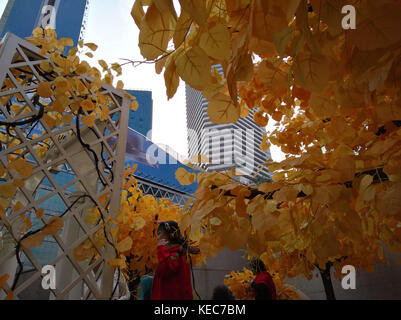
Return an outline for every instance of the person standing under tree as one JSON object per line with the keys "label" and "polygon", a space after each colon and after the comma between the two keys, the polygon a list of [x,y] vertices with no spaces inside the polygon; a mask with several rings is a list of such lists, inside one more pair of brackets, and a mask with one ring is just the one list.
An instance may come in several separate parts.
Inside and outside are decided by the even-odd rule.
{"label": "person standing under tree", "polygon": [[154,275],[152,295],[152,300],[193,300],[191,280],[191,266],[187,260],[190,254],[199,254],[200,252],[198,248],[190,246],[181,234],[177,221],[158,221],[159,226],[157,231],[158,237],[158,245],[157,249],[158,259],[158,265]]}

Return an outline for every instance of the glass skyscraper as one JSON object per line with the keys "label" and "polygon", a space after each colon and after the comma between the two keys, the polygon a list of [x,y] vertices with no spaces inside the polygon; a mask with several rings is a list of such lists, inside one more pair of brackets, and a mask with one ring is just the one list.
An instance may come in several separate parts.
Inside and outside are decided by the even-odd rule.
{"label": "glass skyscraper", "polygon": [[[189,157],[200,155],[207,156],[209,162],[202,165],[204,169],[220,171],[228,170],[232,168],[236,168],[237,172],[246,177],[258,177],[267,178],[270,176],[266,167],[262,168],[262,164],[271,158],[270,151],[263,152],[260,147],[265,129],[256,125],[253,119],[254,110],[246,117],[233,124],[214,124],[209,118],[207,111],[209,101],[198,91],[186,84],[186,103]],[[216,66],[219,72],[222,72],[221,66]]]}

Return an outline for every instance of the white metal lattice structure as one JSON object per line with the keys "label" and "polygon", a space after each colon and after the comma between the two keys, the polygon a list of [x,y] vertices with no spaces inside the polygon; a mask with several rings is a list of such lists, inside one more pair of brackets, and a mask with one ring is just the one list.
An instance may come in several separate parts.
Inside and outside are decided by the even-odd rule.
{"label": "white metal lattice structure", "polygon": [[156,199],[160,198],[164,198],[168,199],[173,203],[181,207],[183,207],[189,199],[194,197],[192,195],[155,183],[137,176],[136,178],[138,182],[139,187],[145,195],[149,194],[156,198]]}
{"label": "white metal lattice structure", "polygon": [[[9,274],[10,278],[0,292],[0,300],[9,291],[13,283],[17,268],[15,253],[15,245],[22,235],[19,229],[22,223],[21,215],[37,212],[46,205],[56,203],[65,209],[71,206],[75,200],[80,199],[63,217],[64,227],[60,233],[52,237],[57,248],[57,256],[47,264],[55,266],[57,278],[56,289],[51,291],[49,299],[109,299],[112,295],[115,272],[107,265],[107,261],[115,255],[113,247],[109,244],[97,249],[97,258],[90,261],[79,262],[75,260],[73,252],[76,247],[86,239],[93,240],[94,234],[102,228],[99,223],[94,226],[85,222],[85,210],[95,207],[92,198],[101,209],[105,218],[116,218],[120,204],[128,123],[129,101],[122,92],[104,84],[100,91],[110,98],[109,116],[106,121],[96,120],[92,130],[80,125],[81,138],[97,155],[101,160],[97,171],[93,154],[83,147],[78,139],[75,119],[68,125],[64,124],[60,127],[51,128],[43,118],[35,122],[18,126],[11,130],[12,138],[7,134],[4,126],[0,126],[1,139],[0,162],[5,168],[17,156],[22,157],[33,165],[32,175],[26,180],[24,187],[15,187],[15,196],[0,218],[0,275]],[[21,121],[37,114],[38,109],[33,98],[39,82],[58,76],[58,74],[44,74],[40,67],[40,63],[48,58],[40,55],[38,48],[12,34],[7,34],[1,43],[0,54],[0,121],[5,122]],[[22,259],[29,260],[34,270],[27,279],[18,282],[13,293],[16,300],[41,277],[42,266],[38,254],[40,247],[29,249],[21,247]],[[0,178],[0,185],[13,182],[19,175],[12,169],[8,174]],[[30,230],[34,230],[48,223],[49,219],[46,215],[37,219]],[[61,181],[58,176],[66,166],[72,174],[72,178],[67,181]],[[38,189],[45,181],[52,186],[47,193],[38,196]],[[37,145],[48,145],[48,151],[43,155]],[[25,107],[18,112],[12,107],[14,102]],[[11,209],[18,200],[24,207],[17,210]],[[103,194],[107,199],[105,207],[98,200]],[[90,82],[90,78],[82,77],[82,82]],[[0,197],[1,203],[4,207],[6,199]],[[104,184],[100,184],[99,173]],[[78,198],[86,194],[87,198]],[[106,164],[113,169],[108,170]]]}

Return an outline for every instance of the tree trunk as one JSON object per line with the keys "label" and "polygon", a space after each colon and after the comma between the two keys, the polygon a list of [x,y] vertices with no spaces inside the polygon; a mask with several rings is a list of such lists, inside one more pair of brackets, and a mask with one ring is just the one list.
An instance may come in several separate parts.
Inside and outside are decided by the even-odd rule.
{"label": "tree trunk", "polygon": [[331,274],[330,272],[332,264],[333,263],[330,262],[326,263],[326,268],[323,270],[319,268],[320,273],[323,283],[326,295],[326,299],[329,300],[336,300],[336,299],[333,286],[332,283]]}
{"label": "tree trunk", "polygon": [[128,284],[127,282],[129,293],[130,291],[130,299],[128,300],[139,300],[138,297],[138,287],[140,283],[140,277],[139,272],[134,271],[129,271],[128,273],[129,277]]}

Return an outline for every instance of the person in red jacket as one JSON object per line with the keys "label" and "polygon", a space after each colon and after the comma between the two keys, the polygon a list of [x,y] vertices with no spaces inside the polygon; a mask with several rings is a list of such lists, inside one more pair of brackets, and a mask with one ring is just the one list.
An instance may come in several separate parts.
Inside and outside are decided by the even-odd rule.
{"label": "person in red jacket", "polygon": [[158,265],[155,272],[153,283],[152,296],[152,300],[193,300],[193,295],[191,281],[191,267],[187,260],[189,254],[195,254],[199,253],[199,249],[189,246],[186,241],[182,236],[176,221],[160,221],[158,229],[158,245],[157,249],[158,259]]}
{"label": "person in red jacket", "polygon": [[276,294],[276,290],[275,285],[271,276],[267,271],[265,266],[263,262],[259,259],[253,258],[250,263],[251,270],[256,276],[251,285],[252,288],[255,295],[255,300],[277,300]]}

